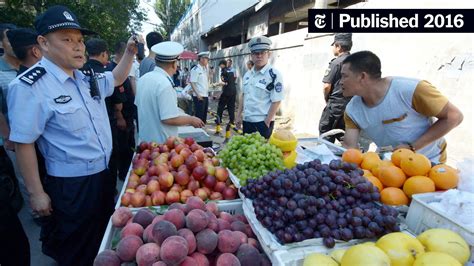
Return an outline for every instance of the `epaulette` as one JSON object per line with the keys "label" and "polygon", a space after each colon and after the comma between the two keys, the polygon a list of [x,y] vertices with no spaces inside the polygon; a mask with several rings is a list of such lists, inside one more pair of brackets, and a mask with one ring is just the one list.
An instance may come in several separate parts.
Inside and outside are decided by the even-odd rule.
{"label": "epaulette", "polygon": [[37,66],[36,66],[23,74],[20,78],[20,80],[28,84],[28,85],[32,85],[42,77],[46,72],[46,71],[43,67]]}
{"label": "epaulette", "polygon": [[191,67],[191,70],[195,69],[196,67],[197,69],[197,65],[195,65]]}
{"label": "epaulette", "polygon": [[90,77],[92,75],[92,71],[89,69],[81,69],[80,71],[85,75]]}

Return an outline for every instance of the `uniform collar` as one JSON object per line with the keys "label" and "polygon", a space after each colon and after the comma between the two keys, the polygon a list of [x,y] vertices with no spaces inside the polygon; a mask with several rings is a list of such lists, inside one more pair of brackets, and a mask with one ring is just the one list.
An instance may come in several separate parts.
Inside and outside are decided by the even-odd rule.
{"label": "uniform collar", "polygon": [[255,70],[255,65],[252,69],[252,73],[255,74],[256,72],[260,72],[261,74],[265,74],[267,70],[271,67],[269,63],[267,63],[263,68],[258,71]]}
{"label": "uniform collar", "polygon": [[173,84],[172,79],[169,74],[160,67],[156,66],[158,67],[155,67],[155,71],[156,71],[165,75],[169,81]]}
{"label": "uniform collar", "polygon": [[[44,56],[43,56],[40,62],[40,63],[47,71],[48,72],[54,76],[62,83],[64,83],[67,79],[71,78],[70,76],[65,73],[62,69],[53,62],[48,59]],[[74,68],[73,74],[74,72],[74,76],[77,80],[84,79],[85,76],[79,70],[75,69]]]}

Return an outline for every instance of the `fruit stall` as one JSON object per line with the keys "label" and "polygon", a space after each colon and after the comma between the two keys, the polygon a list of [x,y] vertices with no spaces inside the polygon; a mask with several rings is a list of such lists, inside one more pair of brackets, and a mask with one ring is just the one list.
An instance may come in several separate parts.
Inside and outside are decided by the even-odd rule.
{"label": "fruit stall", "polygon": [[165,143],[145,142],[138,146],[114,213],[111,218],[94,265],[188,265],[430,265],[473,265],[474,227],[474,193],[460,185],[460,180],[470,180],[471,175],[444,164],[432,166],[430,161],[421,154],[402,149],[383,155],[373,152],[363,153],[355,149],[346,149],[317,138],[296,139],[288,130],[275,131],[268,141],[257,134],[236,135],[218,152],[200,145],[192,138],[171,137]]}

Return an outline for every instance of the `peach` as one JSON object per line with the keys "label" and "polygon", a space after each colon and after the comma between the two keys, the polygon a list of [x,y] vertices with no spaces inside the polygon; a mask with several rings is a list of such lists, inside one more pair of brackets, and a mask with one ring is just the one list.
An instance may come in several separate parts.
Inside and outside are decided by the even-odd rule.
{"label": "peach", "polygon": [[248,244],[242,244],[237,251],[236,255],[242,265],[256,266],[260,266],[260,262],[261,258],[260,254],[258,250],[252,246]]}
{"label": "peach", "polygon": [[206,228],[209,222],[209,219],[206,213],[202,210],[198,209],[194,209],[189,212],[186,217],[186,227],[195,233],[199,232],[205,228]]}
{"label": "peach", "polygon": [[183,237],[174,235],[169,237],[164,240],[161,246],[160,255],[162,261],[169,265],[176,265],[182,263],[186,258],[188,253],[188,249],[187,242]]}
{"label": "peach", "polygon": [[196,249],[196,239],[194,233],[190,230],[186,228],[181,228],[183,229],[178,230],[178,235],[182,237],[187,241],[188,247],[188,255],[191,255]]}
{"label": "peach", "polygon": [[179,209],[172,209],[167,211],[166,211],[164,215],[164,220],[168,221],[174,224],[176,228],[178,230],[184,227],[185,225],[185,216],[184,212]]}
{"label": "peach", "polygon": [[126,207],[119,207],[113,214],[111,218],[113,226],[117,227],[121,227],[125,226],[127,222],[133,215],[130,209]]}
{"label": "peach", "polygon": [[180,266],[196,266],[197,262],[194,258],[188,256],[188,258],[187,256],[183,262],[181,262]]}
{"label": "peach", "polygon": [[142,225],[135,223],[131,222],[133,223],[128,224],[122,229],[121,233],[121,237],[122,239],[127,236],[132,235],[138,236],[138,237],[142,238],[144,230]]}
{"label": "peach", "polygon": [[121,262],[120,263],[120,259],[115,251],[111,250],[104,250],[95,257],[93,265],[96,266],[120,266]]}
{"label": "peach", "polygon": [[147,209],[141,209],[135,214],[133,218],[133,222],[142,225],[143,228],[146,228],[153,220],[155,216],[155,214],[150,211],[150,210],[146,208]]}
{"label": "peach", "polygon": [[152,265],[153,263],[158,261],[160,257],[160,247],[155,243],[148,243],[143,245],[137,250],[136,255],[136,261],[139,266],[145,266]]}
{"label": "peach", "polygon": [[175,225],[168,221],[162,220],[164,221],[159,221],[153,226],[153,230],[152,232],[153,238],[158,245],[161,245],[165,239],[169,238],[168,237],[177,235],[177,230],[175,226]]}
{"label": "peach", "polygon": [[195,259],[197,263],[196,266],[209,266],[210,264],[210,263],[207,257],[203,254],[198,252],[193,252],[195,253],[191,254],[191,257]]}
{"label": "peach", "polygon": [[228,253],[224,253],[219,255],[216,262],[216,266],[240,266],[241,264],[239,260],[234,254]]}
{"label": "peach", "polygon": [[223,230],[218,233],[218,248],[220,252],[225,253],[233,253],[237,251],[241,244],[241,239],[231,231],[229,230]]}
{"label": "peach", "polygon": [[210,229],[205,229],[201,231],[196,235],[197,249],[200,253],[206,254],[210,254],[216,249],[218,242],[218,237],[216,233]]}
{"label": "peach", "polygon": [[143,242],[141,238],[135,235],[130,235],[121,239],[118,244],[117,247],[116,251],[118,256],[121,260],[121,261],[128,262],[133,261],[135,258],[136,253],[139,248],[139,247],[143,245]]}
{"label": "peach", "polygon": [[193,196],[187,199],[186,203],[191,209],[195,209],[206,210],[204,201],[200,198],[196,196]]}
{"label": "peach", "polygon": [[246,233],[246,226],[243,222],[239,221],[235,221],[231,223],[231,227],[232,231],[239,231],[245,233]]}

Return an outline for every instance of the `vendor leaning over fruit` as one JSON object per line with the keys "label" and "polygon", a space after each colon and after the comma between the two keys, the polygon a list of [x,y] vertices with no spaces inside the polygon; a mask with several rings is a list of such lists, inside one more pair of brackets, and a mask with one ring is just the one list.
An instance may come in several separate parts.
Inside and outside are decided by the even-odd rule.
{"label": "vendor leaning over fruit", "polygon": [[243,95],[239,105],[236,121],[237,126],[240,127],[242,120],[242,110],[244,114],[243,121],[243,133],[248,133],[259,132],[264,138],[268,139],[272,133],[273,129],[275,116],[284,97],[284,93],[282,76],[278,70],[271,66],[268,62],[270,55],[270,51],[271,40],[264,36],[252,38],[248,44],[251,54],[252,61],[254,62],[254,67],[245,74],[243,78]]}
{"label": "vendor leaning over fruit", "polygon": [[[115,186],[113,187],[107,167],[111,155],[112,143],[111,131],[104,99],[112,94],[115,86],[122,84],[130,71],[137,48],[131,37],[128,42],[127,50],[119,64],[113,71],[94,75],[86,75],[78,70],[83,67],[85,60],[84,35],[94,33],[81,27],[75,15],[65,6],[53,6],[38,17],[34,24],[39,35],[37,39],[43,53],[43,59],[13,80],[9,87],[8,102],[11,129],[10,140],[14,142],[19,166],[29,192],[32,211],[43,217],[41,234],[42,250],[45,254],[55,259],[59,265],[92,265],[109,218],[113,211]],[[35,151],[35,140],[45,160],[47,175],[43,177],[39,175],[37,159]]]}
{"label": "vendor leaning over fruit", "polygon": [[151,49],[156,54],[155,59],[157,67],[140,78],[137,84],[137,93],[135,99],[135,104],[137,107],[139,123],[139,141],[155,141],[159,143],[164,143],[169,137],[178,135],[178,126],[190,125],[199,128],[206,126],[203,121],[197,117],[187,115],[178,107],[177,100],[177,96],[171,76],[177,71],[179,56],[184,50],[183,46],[179,43],[167,41],[154,45]]}
{"label": "vendor leaning over fruit", "polygon": [[[348,148],[356,148],[361,130],[365,132],[376,144],[379,149],[390,149],[407,148],[425,155],[434,163],[446,162],[447,157],[446,148],[447,144],[443,136],[462,122],[463,116],[459,109],[455,106],[432,85],[428,81],[402,77],[381,77],[381,62],[375,54],[369,51],[361,51],[348,56],[343,62],[341,73],[342,77],[341,82],[343,89],[343,95],[347,97],[354,96],[346,107],[345,118],[346,130],[344,138],[344,146]],[[438,118],[434,122],[433,118]]]}

